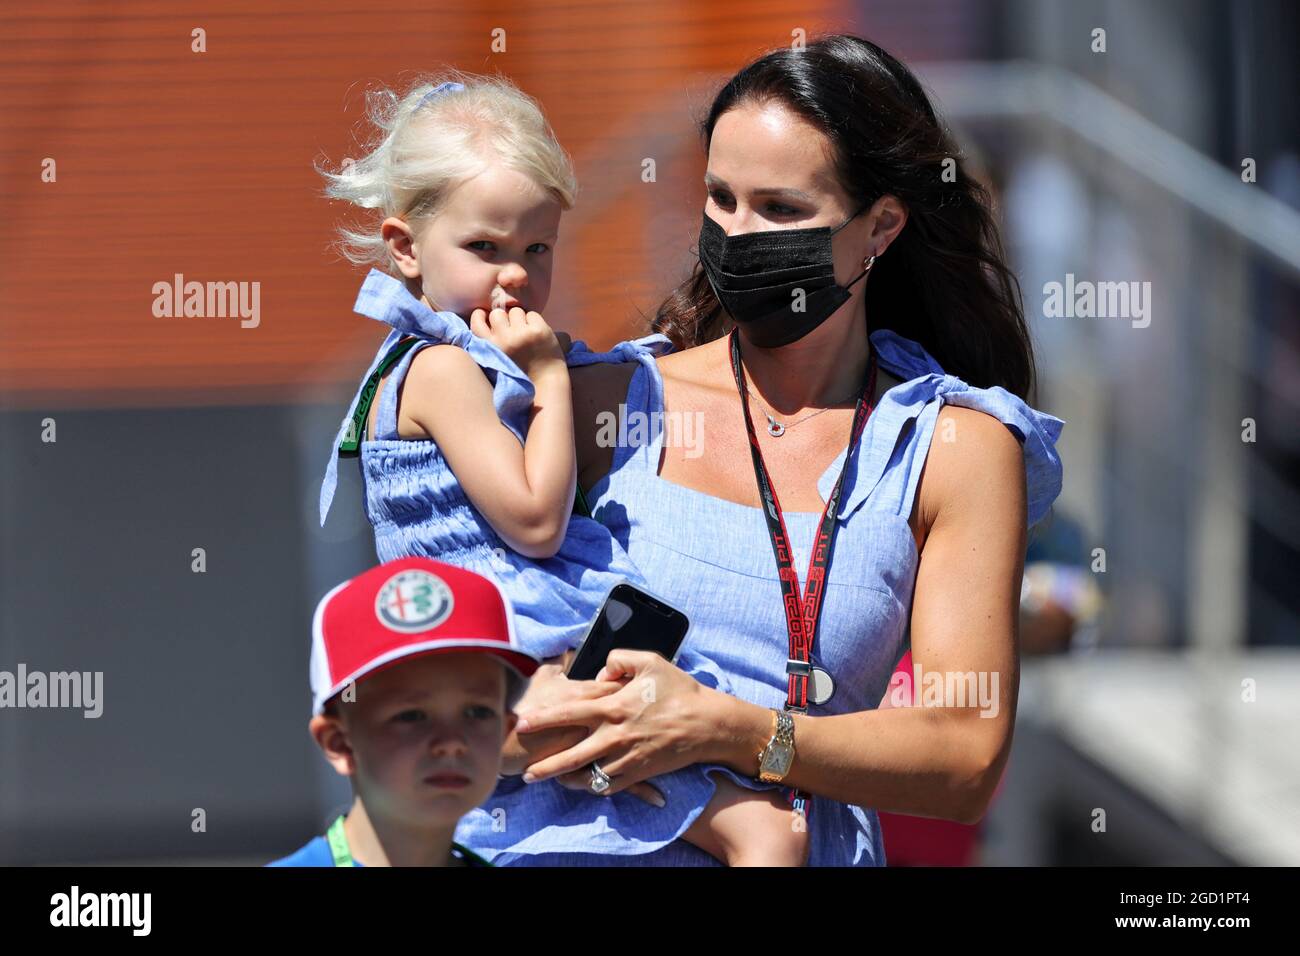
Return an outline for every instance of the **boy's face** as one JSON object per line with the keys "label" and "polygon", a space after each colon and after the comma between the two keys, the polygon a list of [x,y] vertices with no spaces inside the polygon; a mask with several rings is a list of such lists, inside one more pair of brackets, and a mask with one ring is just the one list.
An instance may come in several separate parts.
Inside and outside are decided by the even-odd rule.
{"label": "boy's face", "polygon": [[506,674],[502,663],[480,652],[425,655],[406,660],[361,679],[355,686],[356,701],[336,700],[339,717],[314,717],[312,731],[338,772],[354,777],[355,786],[372,818],[380,816],[412,826],[450,826],[489,797],[498,780],[503,742],[518,719],[505,711]]}
{"label": "boy's face", "polygon": [[554,254],[562,205],[527,176],[496,162],[481,174],[455,187],[435,217],[417,235],[403,219],[391,218],[384,221],[381,232],[402,275],[419,283],[430,306],[437,311],[451,311],[468,321],[474,309],[513,308],[543,312],[550,295]]}

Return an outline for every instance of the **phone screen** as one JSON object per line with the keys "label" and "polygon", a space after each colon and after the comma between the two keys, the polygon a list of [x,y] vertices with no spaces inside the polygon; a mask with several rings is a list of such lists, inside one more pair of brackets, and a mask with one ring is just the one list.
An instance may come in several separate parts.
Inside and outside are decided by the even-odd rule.
{"label": "phone screen", "polygon": [[674,658],[689,626],[686,616],[668,604],[630,585],[618,585],[611,591],[566,675],[572,680],[593,680],[603,666],[610,651],[616,648],[654,651],[669,660]]}

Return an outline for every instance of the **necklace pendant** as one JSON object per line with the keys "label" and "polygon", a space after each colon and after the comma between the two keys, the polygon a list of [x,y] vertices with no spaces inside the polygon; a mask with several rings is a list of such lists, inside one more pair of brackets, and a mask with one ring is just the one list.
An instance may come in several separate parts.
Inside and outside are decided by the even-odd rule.
{"label": "necklace pendant", "polygon": [[768,431],[771,436],[775,437],[779,437],[785,433],[785,426],[777,421],[768,414]]}

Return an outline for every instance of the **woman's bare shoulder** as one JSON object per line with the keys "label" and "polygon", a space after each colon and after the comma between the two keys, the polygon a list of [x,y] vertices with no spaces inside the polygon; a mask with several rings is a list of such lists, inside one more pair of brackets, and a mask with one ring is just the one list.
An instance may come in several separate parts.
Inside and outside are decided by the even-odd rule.
{"label": "woman's bare shoulder", "polygon": [[1010,518],[1025,509],[1026,480],[1022,445],[1013,433],[997,418],[981,410],[944,403],[940,408],[913,504],[913,517],[923,531],[922,544],[940,515],[947,515],[954,521],[963,521],[966,515],[982,515],[986,518],[993,512]]}
{"label": "woman's bare shoulder", "polygon": [[[571,386],[575,403],[598,410],[616,410],[618,404],[625,399],[638,363],[628,362],[599,362],[570,368]],[[655,358],[655,362],[661,376],[687,382],[708,381],[718,361],[716,343],[707,344],[673,352]]]}
{"label": "woman's bare shoulder", "polygon": [[723,338],[667,354],[656,361],[662,378],[684,384],[702,386],[713,384],[721,380],[723,371],[730,377],[729,368],[727,364],[726,339]]}
{"label": "woman's bare shoulder", "polygon": [[581,487],[588,488],[612,469],[613,448],[602,447],[598,439],[598,426],[609,414],[617,415],[619,405],[626,401],[632,376],[638,366],[637,362],[597,363],[569,368],[574,428],[575,450],[579,472],[578,480]]}
{"label": "woman's bare shoulder", "polygon": [[570,380],[576,416],[579,409],[592,411],[607,410],[616,410],[618,404],[625,400],[631,380],[637,366],[636,362],[619,362],[613,363],[598,362],[569,368]]}
{"label": "woman's bare shoulder", "polygon": [[[607,363],[601,362],[569,368],[573,406],[575,439],[580,483],[587,488],[609,472],[613,460],[613,451],[598,444],[599,425],[611,414],[617,415],[621,404],[626,402],[632,378],[641,363],[633,361]],[[660,376],[669,382],[704,382],[709,378],[705,365],[709,359],[708,346],[700,346],[656,357],[655,362]]]}

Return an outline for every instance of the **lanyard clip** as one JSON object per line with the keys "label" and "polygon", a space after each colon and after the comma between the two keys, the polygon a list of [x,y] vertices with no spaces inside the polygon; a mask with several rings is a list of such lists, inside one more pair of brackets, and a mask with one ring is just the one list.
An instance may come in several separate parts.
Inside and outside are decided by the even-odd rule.
{"label": "lanyard clip", "polygon": [[[810,677],[812,670],[812,664],[793,658],[788,658],[786,662],[786,674],[797,676]],[[785,710],[802,715],[806,715],[808,707],[786,700]]]}
{"label": "lanyard clip", "polygon": [[[807,697],[814,704],[820,705],[828,702],[834,692],[834,683],[829,673],[823,668],[795,659],[788,659],[786,663],[786,671],[788,675],[807,678]],[[806,713],[807,707],[800,709]]]}

